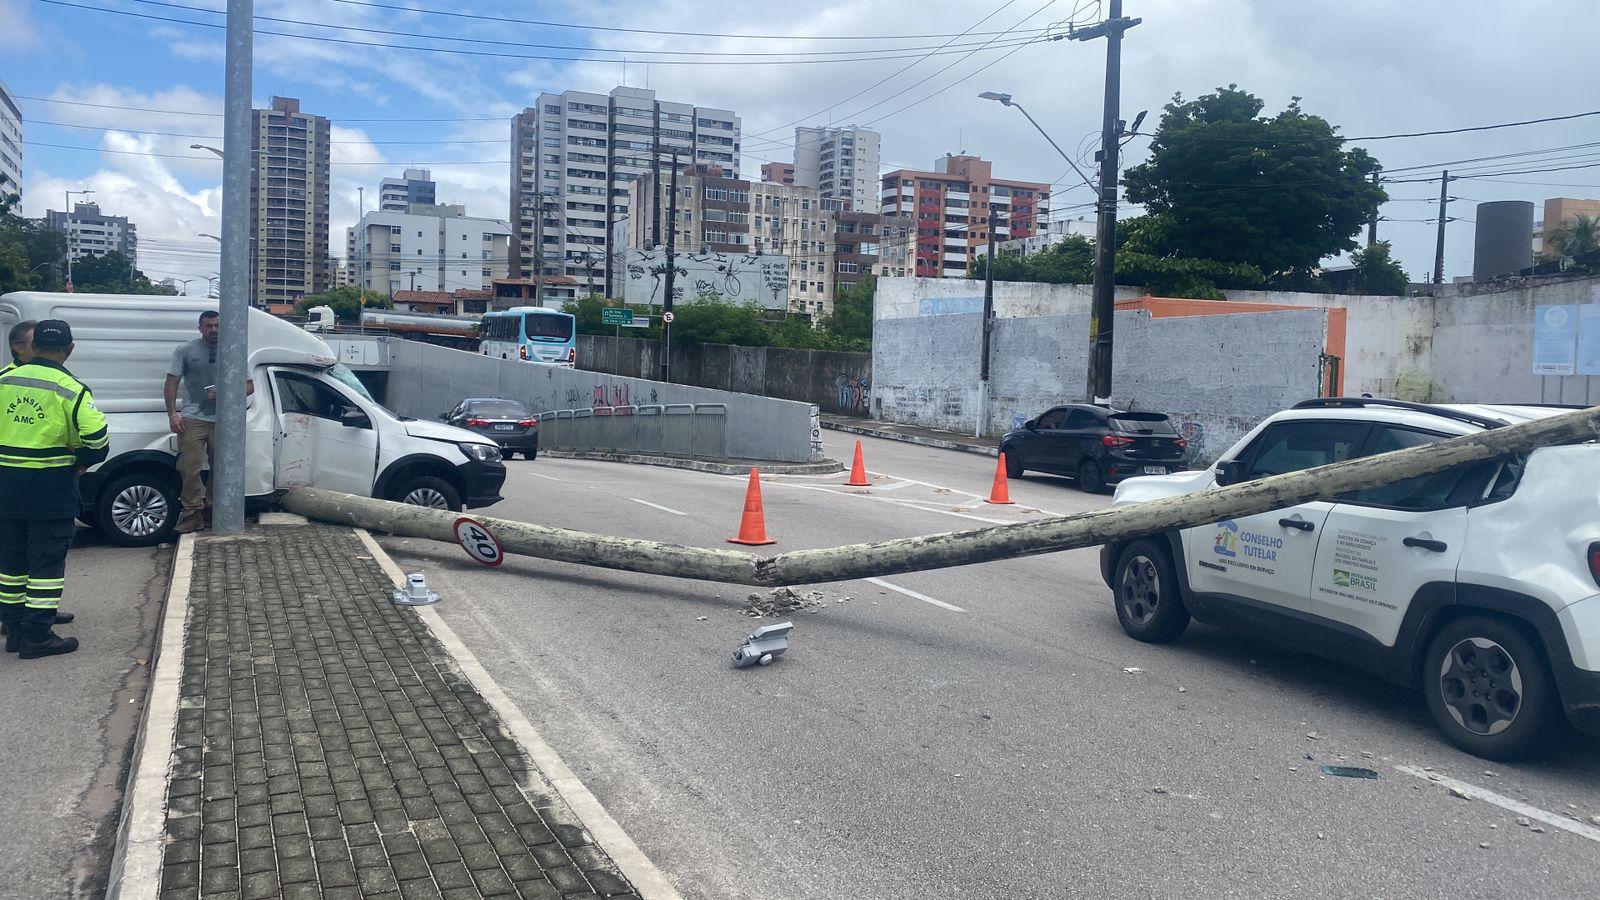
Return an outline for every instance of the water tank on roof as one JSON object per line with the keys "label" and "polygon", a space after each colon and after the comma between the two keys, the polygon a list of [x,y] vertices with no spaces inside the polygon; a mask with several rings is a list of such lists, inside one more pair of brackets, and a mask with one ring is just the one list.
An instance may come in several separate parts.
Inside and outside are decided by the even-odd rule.
{"label": "water tank on roof", "polygon": [[1534,214],[1534,204],[1529,201],[1512,200],[1479,203],[1476,208],[1476,224],[1473,271],[1473,281],[1483,281],[1515,272],[1533,265],[1532,239]]}

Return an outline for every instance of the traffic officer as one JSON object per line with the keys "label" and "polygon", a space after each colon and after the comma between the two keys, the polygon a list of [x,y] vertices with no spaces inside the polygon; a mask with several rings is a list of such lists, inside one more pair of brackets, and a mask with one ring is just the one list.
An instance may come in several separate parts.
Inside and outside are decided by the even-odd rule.
{"label": "traffic officer", "polygon": [[80,510],[78,474],[108,457],[109,439],[106,419],[94,405],[90,391],[64,367],[74,347],[69,324],[59,320],[42,320],[34,327],[32,360],[0,376],[0,615],[7,622],[6,651],[17,650],[23,660],[74,652],[79,646],[77,638],[62,638],[52,632],[52,626],[64,584],[66,558]]}
{"label": "traffic officer", "polygon": [[32,357],[32,343],[33,333],[36,323],[32,320],[23,320],[14,325],[9,332],[8,339],[11,360],[7,365],[0,369],[0,375],[7,373],[13,369],[30,361]]}

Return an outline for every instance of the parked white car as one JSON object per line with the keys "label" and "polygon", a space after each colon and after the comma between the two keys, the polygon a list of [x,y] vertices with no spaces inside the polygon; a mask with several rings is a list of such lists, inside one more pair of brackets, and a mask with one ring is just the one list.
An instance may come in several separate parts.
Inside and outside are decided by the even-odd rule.
{"label": "parked white car", "polygon": [[[257,503],[291,487],[309,486],[454,510],[497,503],[506,472],[496,443],[464,429],[397,416],[382,406],[319,337],[253,308],[248,315],[248,371],[257,391],[246,407],[246,497]],[[0,296],[0,333],[21,320],[63,319],[72,326],[77,345],[67,367],[90,388],[108,422],[111,444],[110,458],[81,477],[84,522],[97,526],[115,543],[142,547],[170,540],[178,515],[177,438],[170,431],[162,393],[168,361],[175,348],[197,337],[198,316],[217,303],[185,297],[18,292]],[[0,345],[0,360],[10,354]]]}
{"label": "parked white car", "polygon": [[[1122,627],[1131,638],[1152,643],[1175,640],[1193,618],[1265,634],[1421,689],[1433,719],[1451,743],[1477,755],[1501,759],[1531,752],[1564,717],[1583,731],[1600,734],[1600,443],[1548,447],[1517,457],[1407,480],[1325,502],[1316,502],[1102,548],[1101,564]],[[1114,495],[1116,505],[1169,497],[1417,445],[1552,415],[1562,410],[1534,406],[1414,404],[1388,400],[1333,398],[1303,403],[1267,418],[1206,470],[1125,480]]]}

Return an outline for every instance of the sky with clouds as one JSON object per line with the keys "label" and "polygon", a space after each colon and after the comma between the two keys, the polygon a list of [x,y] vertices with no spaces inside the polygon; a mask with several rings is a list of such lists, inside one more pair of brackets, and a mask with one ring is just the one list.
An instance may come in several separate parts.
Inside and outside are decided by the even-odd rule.
{"label": "sky with clouds", "polygon": [[[1069,152],[1089,152],[1100,117],[1105,42],[1023,41],[1045,27],[1100,18],[1106,6],[1089,0],[899,0],[721,4],[675,0],[597,0],[583,4],[489,0],[256,0],[257,34],[253,93],[260,107],[273,95],[299,97],[304,110],[333,119],[332,250],[342,252],[343,230],[356,219],[358,191],[415,164],[432,168],[442,202],[464,203],[473,215],[506,217],[509,118],[543,91],[648,86],[664,99],[734,109],[744,121],[743,173],[754,177],[765,159],[792,159],[793,124],[870,124],[883,134],[883,165],[927,168],[938,155],[963,150],[990,158],[1003,176],[1057,182],[1056,209],[1092,199],[1054,150],[1014,111],[975,97],[982,89],[1012,93]],[[1590,0],[1550,0],[1525,13],[1519,4],[1471,0],[1126,0],[1124,14],[1143,18],[1124,43],[1123,117],[1148,109],[1154,119],[1175,91],[1190,96],[1233,82],[1265,99],[1270,114],[1294,97],[1353,136],[1442,129],[1583,112],[1597,106],[1592,46],[1600,27],[1600,5]],[[92,189],[105,212],[130,216],[140,227],[141,268],[155,277],[204,277],[218,270],[214,244],[198,235],[219,232],[220,164],[192,143],[221,144],[223,0],[0,0],[0,76],[17,96],[25,118],[25,213],[61,207],[64,189]],[[1390,170],[1523,151],[1552,151],[1521,167],[1596,166],[1462,181],[1453,185],[1445,275],[1470,273],[1475,201],[1600,196],[1600,151],[1575,146],[1600,141],[1599,116],[1519,128],[1364,144]],[[1431,269],[1437,182],[1393,184],[1380,231],[1414,279]],[[1128,144],[1129,164],[1143,157],[1144,140]],[[494,21],[492,16],[544,21],[546,25]]]}

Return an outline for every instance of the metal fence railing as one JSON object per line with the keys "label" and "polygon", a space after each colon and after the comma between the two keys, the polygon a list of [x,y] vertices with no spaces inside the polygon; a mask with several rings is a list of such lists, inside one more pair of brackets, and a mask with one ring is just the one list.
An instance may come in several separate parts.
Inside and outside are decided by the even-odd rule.
{"label": "metal fence railing", "polygon": [[610,406],[550,411],[538,414],[540,449],[641,453],[693,458],[717,459],[727,457],[727,408],[725,404],[684,404]]}

